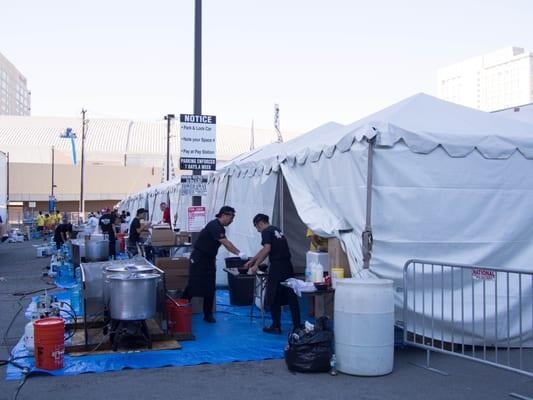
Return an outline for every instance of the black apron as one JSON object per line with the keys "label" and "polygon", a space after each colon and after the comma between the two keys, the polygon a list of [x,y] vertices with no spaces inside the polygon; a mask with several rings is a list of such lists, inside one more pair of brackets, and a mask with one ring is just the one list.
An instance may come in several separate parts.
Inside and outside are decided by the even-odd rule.
{"label": "black apron", "polygon": [[192,253],[190,259],[188,289],[189,294],[193,297],[202,297],[214,293],[216,289],[216,258],[205,254],[195,249]]}
{"label": "black apron", "polygon": [[291,289],[281,285],[281,282],[293,277],[293,267],[290,259],[272,260],[268,271],[268,277],[265,298],[265,303],[268,308],[276,301],[281,305],[288,305],[288,293]]}

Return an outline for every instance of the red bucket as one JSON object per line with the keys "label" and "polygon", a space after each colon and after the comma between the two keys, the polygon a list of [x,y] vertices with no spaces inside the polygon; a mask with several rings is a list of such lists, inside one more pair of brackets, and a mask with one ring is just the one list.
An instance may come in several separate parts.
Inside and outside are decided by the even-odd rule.
{"label": "red bucket", "polygon": [[126,247],[125,242],[125,238],[126,234],[124,233],[118,233],[117,236],[118,241],[119,239],[120,246],[120,250],[121,252],[125,252]]}
{"label": "red bucket", "polygon": [[187,299],[177,299],[173,301],[167,298],[166,302],[166,306],[169,322],[169,327],[172,332],[177,333],[192,333],[192,306]]}
{"label": "red bucket", "polygon": [[35,367],[46,370],[54,370],[63,368],[64,362],[64,319],[56,317],[51,317],[35,321],[34,325]]}

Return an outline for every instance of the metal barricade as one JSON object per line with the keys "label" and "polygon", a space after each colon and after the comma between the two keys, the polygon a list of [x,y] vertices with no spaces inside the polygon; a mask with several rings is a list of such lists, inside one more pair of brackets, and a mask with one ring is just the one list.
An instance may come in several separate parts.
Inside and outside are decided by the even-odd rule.
{"label": "metal barricade", "polygon": [[403,308],[404,342],[426,350],[426,368],[439,373],[448,374],[430,367],[430,355],[432,351],[456,356],[527,375],[533,378],[533,273],[526,270],[493,268],[433,261],[411,259],[405,263],[403,277]]}

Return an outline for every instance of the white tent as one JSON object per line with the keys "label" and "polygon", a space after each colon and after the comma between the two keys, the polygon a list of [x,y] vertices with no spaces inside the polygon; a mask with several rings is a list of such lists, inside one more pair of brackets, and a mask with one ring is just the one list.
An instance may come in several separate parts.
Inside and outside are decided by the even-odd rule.
{"label": "white tent", "polygon": [[[251,215],[260,212],[275,214],[275,188],[281,171],[299,216],[304,223],[318,233],[339,237],[346,247],[353,274],[370,276],[363,268],[362,234],[366,226],[372,229],[374,244],[369,270],[379,276],[394,279],[397,287],[401,288],[402,268],[407,259],[416,258],[510,268],[528,266],[533,254],[533,126],[522,122],[452,104],[420,93],[362,120],[345,126],[327,125],[284,144],[275,144],[242,156],[230,163],[213,178],[213,182],[225,182],[225,202],[237,208],[238,217],[229,230],[229,236],[253,254],[259,243],[249,220]],[[525,326],[531,326],[531,304],[523,322]],[[397,293],[397,304],[401,307],[402,293]],[[239,209],[247,213],[241,221]],[[532,290],[529,281],[523,290]],[[448,310],[444,310],[444,319],[449,319]],[[514,326],[510,335],[518,334]]]}
{"label": "white tent", "polygon": [[[449,103],[424,94],[418,94],[370,116],[346,126],[330,123],[288,142],[271,144],[238,157],[210,177],[206,202],[209,217],[213,217],[220,206],[227,204],[237,208],[237,217],[228,230],[228,237],[243,251],[253,255],[260,248],[260,238],[250,222],[254,214],[261,212],[272,216],[272,220],[284,230],[292,247],[303,237],[305,225],[321,235],[338,237],[347,251],[353,275],[371,277],[375,275],[395,280],[398,310],[402,308],[402,267],[408,259],[414,258],[508,268],[528,266],[533,255],[533,125]],[[495,319],[500,311],[487,309],[486,324],[497,324],[499,329],[509,329],[511,337],[518,337],[518,322],[505,328],[503,318]],[[364,269],[363,231],[370,229],[374,238],[370,269]],[[435,328],[449,341],[451,326],[450,310],[446,307],[443,311],[436,311],[435,317],[444,319],[445,323]],[[532,326],[533,306],[529,301],[524,307],[523,326]],[[516,315],[519,299],[512,294],[508,308]],[[480,305],[477,300],[464,304],[467,315]],[[146,201],[147,193],[133,196],[133,203]],[[481,331],[481,314],[477,312],[475,331]],[[522,291],[531,293],[531,282],[523,282]],[[217,265],[221,268],[226,253],[222,248]],[[446,287],[445,298],[451,302],[451,289]],[[422,314],[428,311],[417,308],[414,312]],[[216,280],[223,283],[221,273]]]}

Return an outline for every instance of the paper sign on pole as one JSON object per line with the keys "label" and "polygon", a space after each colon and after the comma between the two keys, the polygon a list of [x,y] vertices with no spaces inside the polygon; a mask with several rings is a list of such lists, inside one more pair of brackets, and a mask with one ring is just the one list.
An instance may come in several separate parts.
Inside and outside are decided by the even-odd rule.
{"label": "paper sign on pole", "polygon": [[198,175],[183,175],[181,177],[180,196],[207,196],[207,177],[202,176]]}
{"label": "paper sign on pole", "polygon": [[35,208],[36,206],[36,202],[34,202],[30,201],[29,204],[29,208]]}
{"label": "paper sign on pole", "polygon": [[216,116],[187,114],[180,114],[180,169],[185,170],[205,170],[212,171],[216,170]]}
{"label": "paper sign on pole", "polygon": [[188,207],[188,227],[187,232],[200,232],[205,226],[207,222],[206,215],[206,207],[202,206],[196,206],[192,207]]}

